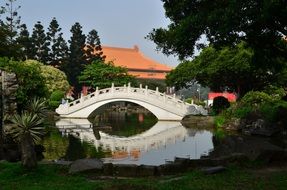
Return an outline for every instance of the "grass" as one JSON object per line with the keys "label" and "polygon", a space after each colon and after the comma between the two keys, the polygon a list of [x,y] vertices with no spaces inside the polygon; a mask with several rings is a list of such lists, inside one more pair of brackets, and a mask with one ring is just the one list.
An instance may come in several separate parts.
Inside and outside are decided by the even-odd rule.
{"label": "grass", "polygon": [[164,177],[150,178],[120,179],[112,179],[106,180],[92,179],[87,175],[69,175],[65,166],[49,165],[42,164],[34,171],[24,171],[19,163],[0,162],[0,190],[44,190],[49,189],[66,190],[93,190],[97,189],[108,190],[124,189],[125,190],[134,189],[139,190],[143,189],[162,190],[182,190],[186,189],[203,190],[238,190],[243,190],[248,189],[257,190],[285,190],[287,186],[287,170],[275,170],[269,171],[254,169],[253,170],[241,169],[234,167],[230,167],[224,172],[212,175],[205,175],[198,171],[192,171],[181,175]]}

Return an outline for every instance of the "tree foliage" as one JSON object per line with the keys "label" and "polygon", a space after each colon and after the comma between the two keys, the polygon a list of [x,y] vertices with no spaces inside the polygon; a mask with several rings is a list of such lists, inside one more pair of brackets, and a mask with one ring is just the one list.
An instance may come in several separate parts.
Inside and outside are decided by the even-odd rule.
{"label": "tree foliage", "polygon": [[135,82],[135,78],[132,76],[128,74],[128,70],[124,67],[114,66],[112,62],[106,63],[103,62],[99,60],[95,60],[92,64],[87,65],[79,78],[80,82],[85,85],[90,86],[94,88],[98,87],[101,88],[105,88],[110,87],[113,82],[115,86],[121,86],[130,82],[133,83]]}
{"label": "tree foliage", "polygon": [[50,49],[48,59],[48,64],[58,68],[62,67],[62,64],[66,61],[68,54],[68,47],[66,42],[63,37],[63,33],[61,33],[61,29],[56,19],[57,18],[53,18],[48,28],[47,36],[47,40],[48,40],[50,45]]}
{"label": "tree foliage", "polygon": [[21,47],[21,55],[20,59],[22,60],[31,59],[35,57],[33,44],[31,39],[30,34],[27,28],[26,24],[22,24],[20,28],[20,32],[19,35],[17,39],[17,43],[19,43]]}
{"label": "tree foliage", "polygon": [[45,85],[49,93],[50,94],[55,91],[60,91],[64,93],[68,90],[70,86],[67,80],[65,73],[56,68],[52,66],[46,65],[35,60],[26,60],[24,63],[27,65],[35,65],[35,66],[40,68],[40,73],[41,75],[44,79]]}
{"label": "tree foliage", "polygon": [[272,47],[272,50],[280,54],[284,53],[279,45],[282,40],[283,35],[287,36],[287,21],[286,17],[287,9],[287,5],[285,0],[252,0],[248,1],[236,0],[229,1],[215,0],[206,0],[202,1],[194,0],[162,0],[166,11],[166,16],[172,21],[167,29],[161,28],[153,30],[148,37],[155,42],[164,53],[169,54],[178,54],[181,58],[190,57],[193,53],[194,47],[202,35],[206,35],[211,44],[221,46],[232,45],[245,41],[255,49]]}
{"label": "tree foliage", "polygon": [[[267,81],[274,83],[278,83],[278,78],[279,74],[283,79],[286,74],[282,75],[282,70],[286,71],[287,53],[287,44],[283,37],[287,35],[287,4],[285,0],[251,0],[247,1],[237,0],[224,1],[220,0],[205,0],[201,1],[195,0],[162,0],[166,11],[166,16],[171,20],[171,24],[166,28],[161,28],[155,29],[147,36],[157,44],[158,49],[160,49],[166,54],[177,54],[182,59],[193,57],[195,47],[201,48],[206,46],[199,41],[204,35],[212,47],[219,50],[223,49],[220,53],[224,53],[225,47],[236,48],[236,46],[242,42],[246,43],[247,47],[251,49],[253,54],[248,67],[252,68],[254,72],[244,73],[242,69],[249,69],[245,68],[246,64],[242,63],[244,65],[237,64],[238,72],[243,74],[220,72],[216,79],[223,78],[219,75],[236,75],[224,77],[230,77],[239,78],[239,86],[242,86],[242,77],[246,78],[247,73],[249,75],[250,83],[257,83],[253,85],[246,84],[246,89],[251,89],[255,86],[261,89]],[[223,64],[217,63],[222,67],[226,68],[226,72],[232,66],[225,59]],[[186,75],[177,81],[180,83],[186,82],[185,77],[190,78]],[[210,73],[202,67],[202,71],[197,69],[197,72]],[[210,49],[202,53],[206,54]],[[210,55],[207,59],[213,59]],[[185,72],[195,72],[189,70]],[[197,60],[192,62],[196,64]],[[200,59],[204,59],[202,55]],[[243,58],[242,62],[246,62]],[[247,56],[248,60],[251,57]]]}
{"label": "tree foliage", "polygon": [[82,27],[79,23],[75,23],[70,30],[72,34],[71,38],[69,41],[70,45],[69,50],[69,54],[67,62],[65,64],[63,69],[67,76],[69,83],[74,87],[76,94],[80,92],[81,90],[81,86],[79,83],[78,78],[77,78],[84,69],[84,66],[86,63],[84,50],[86,38],[82,31]]}
{"label": "tree foliage", "polygon": [[28,65],[23,62],[21,62],[9,60],[5,58],[0,58],[0,67],[1,69],[9,71],[15,73],[17,78],[18,88],[16,94],[16,99],[18,107],[18,111],[22,111],[29,100],[34,97],[46,97],[47,95],[47,89],[45,85],[45,80],[44,78],[41,74],[41,69],[39,65],[35,65],[35,64]]}
{"label": "tree foliage", "polygon": [[49,50],[49,42],[47,39],[44,28],[40,21],[39,21],[34,25],[33,32],[31,38],[34,49],[33,48],[34,59],[46,64],[48,62]]}
{"label": "tree foliage", "polygon": [[10,117],[11,125],[7,129],[8,133],[20,144],[21,152],[22,165],[28,169],[34,169],[37,165],[37,160],[34,145],[41,140],[41,138],[45,132],[43,124],[45,115],[44,114],[46,110],[45,101],[38,99],[34,99],[28,103],[29,107],[24,111],[20,114],[16,114]]}
{"label": "tree foliage", "polygon": [[92,63],[93,61],[98,59],[102,61],[104,61],[105,57],[103,54],[101,44],[100,39],[98,35],[98,32],[94,29],[90,31],[87,37],[87,44],[85,48],[86,59],[88,63]]}
{"label": "tree foliage", "polygon": [[203,50],[194,60],[181,63],[178,67],[167,75],[167,82],[170,86],[174,85],[178,88],[187,87],[190,82],[196,81],[204,86],[208,86],[214,91],[222,91],[226,90],[235,92],[239,95],[243,95],[250,90],[257,90],[262,89],[266,86],[279,80],[279,71],[275,75],[271,72],[267,73],[262,69],[258,69],[251,63],[254,58],[254,51],[244,43],[241,43],[232,48],[226,47],[219,50],[216,49],[211,46]]}
{"label": "tree foliage", "polygon": [[[15,6],[15,4],[16,0],[5,0],[6,2],[4,6],[1,6],[0,10],[0,56],[5,56],[11,58],[19,59],[19,57],[21,53],[21,46],[17,43],[18,31],[20,27],[20,16],[18,16],[18,12],[17,12],[20,7],[21,6]],[[1,19],[1,15],[2,13],[5,18],[6,19]]]}

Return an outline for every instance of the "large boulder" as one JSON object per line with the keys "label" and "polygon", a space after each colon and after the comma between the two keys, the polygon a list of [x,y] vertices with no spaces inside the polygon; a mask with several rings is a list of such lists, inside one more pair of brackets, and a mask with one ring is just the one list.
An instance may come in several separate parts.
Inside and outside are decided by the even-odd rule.
{"label": "large boulder", "polygon": [[81,159],[77,160],[72,163],[70,168],[69,173],[75,173],[89,171],[100,171],[102,170],[104,165],[102,161],[98,159],[92,158],[94,159],[90,159],[86,158],[88,159]]}

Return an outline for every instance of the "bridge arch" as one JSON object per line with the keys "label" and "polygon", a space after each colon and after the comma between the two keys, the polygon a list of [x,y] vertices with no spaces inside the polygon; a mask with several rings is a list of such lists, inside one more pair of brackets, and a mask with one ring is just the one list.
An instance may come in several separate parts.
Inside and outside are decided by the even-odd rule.
{"label": "bridge arch", "polygon": [[113,102],[122,101],[135,103],[147,109],[153,113],[159,120],[181,120],[185,115],[190,114],[200,114],[205,115],[206,111],[200,106],[193,104],[189,104],[182,101],[178,99],[174,96],[169,96],[163,93],[145,88],[132,88],[130,85],[122,87],[114,87],[113,84],[111,88],[99,90],[98,89],[93,93],[81,97],[81,98],[70,103],[62,104],[55,110],[61,117],[76,118],[88,118],[93,111],[106,104]]}

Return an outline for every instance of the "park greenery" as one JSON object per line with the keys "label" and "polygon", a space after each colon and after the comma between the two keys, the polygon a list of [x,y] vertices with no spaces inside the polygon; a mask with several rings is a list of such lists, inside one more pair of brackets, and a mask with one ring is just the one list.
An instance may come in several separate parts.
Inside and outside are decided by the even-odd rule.
{"label": "park greenery", "polygon": [[115,86],[122,86],[125,84],[131,83],[135,84],[135,77],[129,74],[127,68],[116,66],[114,66],[112,62],[104,63],[104,62],[100,60],[96,60],[91,63],[92,64],[86,65],[84,70],[79,77],[79,81],[84,85],[89,86],[95,89],[96,87],[103,88],[107,88],[111,86],[111,83],[114,83]]}
{"label": "park greenery", "polygon": [[40,142],[41,138],[44,134],[45,130],[44,125],[44,120],[46,113],[47,107],[46,109],[45,101],[40,99],[34,99],[30,101],[25,110],[24,110],[19,114],[15,114],[10,116],[6,119],[10,121],[6,126],[7,135],[12,137],[16,142],[20,144],[22,164],[24,168],[30,169],[34,169],[37,165],[37,159],[35,151],[35,144]]}
{"label": "park greenery", "polygon": [[[168,55],[176,53],[183,62],[167,75],[166,84],[181,89],[187,87],[191,84],[199,84],[214,91],[227,91],[237,93],[239,101],[230,105],[225,99],[219,98],[215,101],[214,112],[220,115],[216,118],[215,122],[218,127],[236,119],[245,119],[251,117],[263,118],[269,122],[283,125],[287,124],[286,117],[287,110],[286,95],[287,73],[287,44],[284,38],[287,34],[286,23],[287,7],[285,1],[275,0],[270,1],[252,0],[248,1],[192,0],[188,1],[182,0],[175,1],[163,0],[166,15],[172,23],[166,28],[154,29],[147,37],[156,43],[159,49]],[[114,66],[111,61],[106,64],[97,30],[93,29],[86,36],[83,32],[81,24],[77,22],[71,27],[71,38],[66,42],[58,22],[54,17],[46,30],[40,21],[36,22],[31,33],[22,22],[17,12],[20,7],[15,5],[16,0],[6,0],[6,4],[0,8],[0,69],[16,74],[18,86],[16,93],[17,111],[15,115],[7,116],[8,134],[20,145],[22,156],[22,165],[26,168],[30,169],[38,166],[34,148],[44,134],[44,122],[46,106],[52,109],[57,108],[69,89],[73,85],[75,96],[80,92],[83,85],[95,88],[103,88],[110,87],[113,82],[115,86],[121,86],[128,83],[137,84],[136,78],[128,74],[127,68]],[[184,178],[179,180],[184,184],[167,182],[160,184],[154,181],[140,186],[158,189],[175,188],[182,184],[185,188],[194,187],[194,176],[202,182],[205,177],[197,173],[188,173]],[[219,175],[218,180],[222,181],[227,178],[230,188],[236,183],[237,175],[243,175],[243,182],[248,179],[251,185],[245,188],[260,188],[267,182],[263,180],[257,183],[251,183],[255,178],[241,173],[230,173]],[[62,179],[74,180],[78,182],[81,177],[67,175],[65,170],[64,176],[48,173],[52,171],[61,172],[51,166],[41,166],[40,172],[47,172],[53,179],[56,175]],[[15,171],[22,173],[24,172],[15,165],[0,163],[0,175],[10,167]],[[38,189],[33,177],[34,173],[29,173],[20,179],[22,184],[32,183]],[[89,147],[78,151],[82,155],[87,152],[89,156],[98,154],[93,148]],[[19,188],[14,180],[15,174],[11,173],[4,178]],[[0,184],[7,189],[11,187],[4,181],[0,179]],[[89,187],[101,185],[90,182],[84,185]],[[221,184],[215,179],[209,178],[211,184]],[[53,147],[52,142],[43,141],[47,147]],[[69,145],[66,138],[62,143],[64,148]],[[53,189],[64,184],[50,184]],[[200,55],[194,56],[196,47],[200,51]],[[54,141],[62,141],[58,136],[54,135]],[[145,80],[147,85],[151,87],[154,83]],[[206,44],[199,39],[206,39]],[[199,98],[198,103],[203,104]],[[38,99],[43,97],[46,101]],[[27,179],[27,183],[22,180]]]}
{"label": "park greenery", "polygon": [[72,190],[101,189],[105,190],[112,189],[123,189],[127,190],[140,189],[161,190],[184,189],[198,189],[219,190],[217,189],[228,190],[240,189],[243,190],[282,190],[286,188],[287,182],[286,178],[287,174],[283,169],[274,168],[270,169],[268,168],[264,169],[250,168],[240,169],[236,167],[229,167],[226,172],[224,172],[212,175],[206,175],[201,172],[196,170],[173,176],[138,178],[133,179],[127,178],[120,179],[115,176],[113,179],[109,180],[98,179],[90,173],[88,174],[76,174],[72,175],[68,173],[68,169],[66,166],[62,166],[46,164],[39,164],[38,168],[32,171],[23,170],[20,165],[16,163],[0,162],[0,181],[1,189],[6,190],[14,189],[15,190],[28,190],[33,189],[42,190],[51,189]]}
{"label": "park greenery", "polygon": [[[191,1],[174,1],[162,0],[166,11],[166,16],[171,20],[171,24],[166,28],[161,28],[155,29],[147,36],[157,44],[158,48],[166,54],[176,54],[182,59],[187,59],[194,56],[194,48],[196,47],[204,51],[192,61],[185,61],[172,72],[168,78],[169,84],[173,84],[179,87],[183,86],[194,79],[203,84],[208,86],[213,90],[222,90],[226,88],[231,91],[238,93],[242,96],[250,90],[261,90],[271,83],[281,86],[286,86],[286,77],[287,43],[283,38],[287,35],[286,22],[286,3],[283,1],[270,1],[252,0],[247,2],[237,1],[212,1],[214,0],[200,1],[193,0]],[[201,38],[206,39],[209,47],[205,48],[207,43],[203,44]],[[180,72],[184,72],[183,77],[178,76]],[[191,71],[191,77],[187,76]]]}
{"label": "park greenery", "polygon": [[[213,91],[221,92],[226,91],[235,93],[238,97],[238,102],[232,105],[223,115],[219,120],[226,119],[231,117],[244,118],[252,113],[256,113],[265,119],[275,121],[282,109],[286,109],[285,102],[282,95],[276,94],[277,90],[282,91],[286,91],[287,51],[286,34],[287,36],[287,26],[286,13],[287,9],[286,2],[282,1],[264,1],[258,0],[244,1],[225,1],[215,0],[198,1],[194,0],[188,1],[181,0],[177,1],[162,0],[167,16],[171,21],[167,28],[158,28],[149,33],[148,38],[156,43],[159,50],[168,55],[173,54],[178,55],[182,62],[181,64],[168,74],[166,82],[170,86],[174,85],[178,89],[189,86],[190,84],[197,83],[210,88]],[[259,99],[263,101],[260,104],[256,103],[256,107],[252,102]],[[271,93],[264,92],[272,85]],[[200,52],[199,55],[195,55],[195,49]],[[275,98],[271,95],[276,93],[275,97],[282,97],[280,98]]]}

